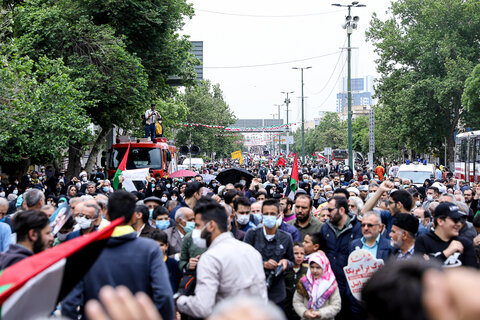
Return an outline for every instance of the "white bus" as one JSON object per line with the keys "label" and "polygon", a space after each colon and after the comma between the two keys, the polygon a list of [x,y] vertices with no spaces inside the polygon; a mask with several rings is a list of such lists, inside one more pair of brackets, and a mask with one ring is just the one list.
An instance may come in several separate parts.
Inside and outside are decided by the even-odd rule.
{"label": "white bus", "polygon": [[461,179],[467,182],[480,182],[480,130],[476,131],[473,131],[457,134],[455,144],[455,170],[454,174],[456,179]]}

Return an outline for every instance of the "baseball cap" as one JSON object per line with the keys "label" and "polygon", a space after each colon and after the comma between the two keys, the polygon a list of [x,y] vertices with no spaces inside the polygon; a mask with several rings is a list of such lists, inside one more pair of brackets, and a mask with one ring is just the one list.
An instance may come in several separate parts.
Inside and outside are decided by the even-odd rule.
{"label": "baseball cap", "polygon": [[410,214],[404,213],[398,213],[394,216],[393,221],[393,225],[394,225],[415,235],[418,231],[419,226],[419,222],[417,218]]}
{"label": "baseball cap", "polygon": [[463,215],[460,211],[458,206],[453,203],[449,202],[444,202],[439,204],[436,208],[434,212],[434,217],[447,217],[447,216],[453,219],[458,219],[462,217]]}

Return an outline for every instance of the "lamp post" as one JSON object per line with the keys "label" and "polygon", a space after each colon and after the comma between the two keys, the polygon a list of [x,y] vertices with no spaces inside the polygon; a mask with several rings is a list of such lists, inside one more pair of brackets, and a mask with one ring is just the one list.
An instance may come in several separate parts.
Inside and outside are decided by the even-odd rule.
{"label": "lamp post", "polygon": [[[275,142],[274,137],[276,136],[272,135],[272,132],[270,132],[270,138],[273,138],[272,144],[273,146],[273,156],[275,156]],[[272,116],[273,121],[275,118],[275,113],[273,113],[269,115],[273,115]]]}
{"label": "lamp post", "polygon": [[345,17],[345,22],[342,26],[347,32],[348,43],[347,52],[348,53],[347,58],[348,69],[347,74],[347,94],[348,114],[347,112],[348,120],[348,163],[351,170],[354,170],[353,163],[352,136],[352,107],[351,84],[351,50],[350,37],[354,29],[356,29],[358,24],[359,16],[351,17],[351,7],[366,7],[366,5],[361,4],[357,1],[355,1],[350,4],[346,5],[338,4],[332,4],[332,6],[343,7],[348,7],[348,14],[346,18]]}
{"label": "lamp post", "polygon": [[[278,125],[280,128],[280,116],[281,118],[280,111],[280,107],[284,104],[275,104],[273,105],[278,107],[278,121],[279,119]],[[280,138],[279,136],[278,143],[278,154],[280,154]],[[276,138],[273,139],[276,140]]]}
{"label": "lamp post", "polygon": [[287,140],[286,149],[287,157],[289,154],[289,125],[288,127],[289,121],[289,111],[288,107],[290,103],[289,94],[294,93],[294,91],[284,92],[283,91],[280,93],[285,94],[286,94],[286,98],[285,98],[284,102],[286,106],[286,120],[287,128],[286,126],[287,136]]}
{"label": "lamp post", "polygon": [[305,154],[304,135],[305,132],[304,127],[304,89],[303,72],[305,69],[309,69],[313,67],[310,66],[308,67],[294,67],[291,69],[300,69],[301,71],[301,96],[302,116],[302,164],[306,163],[305,162]]}

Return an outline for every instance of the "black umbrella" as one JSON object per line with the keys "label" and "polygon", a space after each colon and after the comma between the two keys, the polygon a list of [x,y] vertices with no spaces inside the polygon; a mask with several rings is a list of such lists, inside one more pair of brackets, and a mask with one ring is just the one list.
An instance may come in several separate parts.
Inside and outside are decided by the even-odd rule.
{"label": "black umbrella", "polygon": [[233,168],[226,169],[222,171],[217,175],[216,180],[225,185],[229,183],[233,184],[239,182],[241,177],[244,177],[247,182],[251,182],[251,181],[254,177],[254,175],[248,171],[242,168],[233,167]]}

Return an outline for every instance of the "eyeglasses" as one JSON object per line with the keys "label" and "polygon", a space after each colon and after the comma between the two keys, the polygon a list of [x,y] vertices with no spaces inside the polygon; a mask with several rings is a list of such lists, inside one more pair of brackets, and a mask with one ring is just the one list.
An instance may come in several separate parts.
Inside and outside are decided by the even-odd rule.
{"label": "eyeglasses", "polygon": [[334,207],[336,208],[327,208],[327,209],[329,212],[330,213],[334,211],[336,209],[338,209],[338,207]]}
{"label": "eyeglasses", "polygon": [[350,209],[351,208],[356,208],[356,205],[348,205]]}
{"label": "eyeglasses", "polygon": [[376,226],[380,224],[374,224],[362,223],[361,226],[363,228],[367,227],[368,228],[373,228],[371,227]]}

